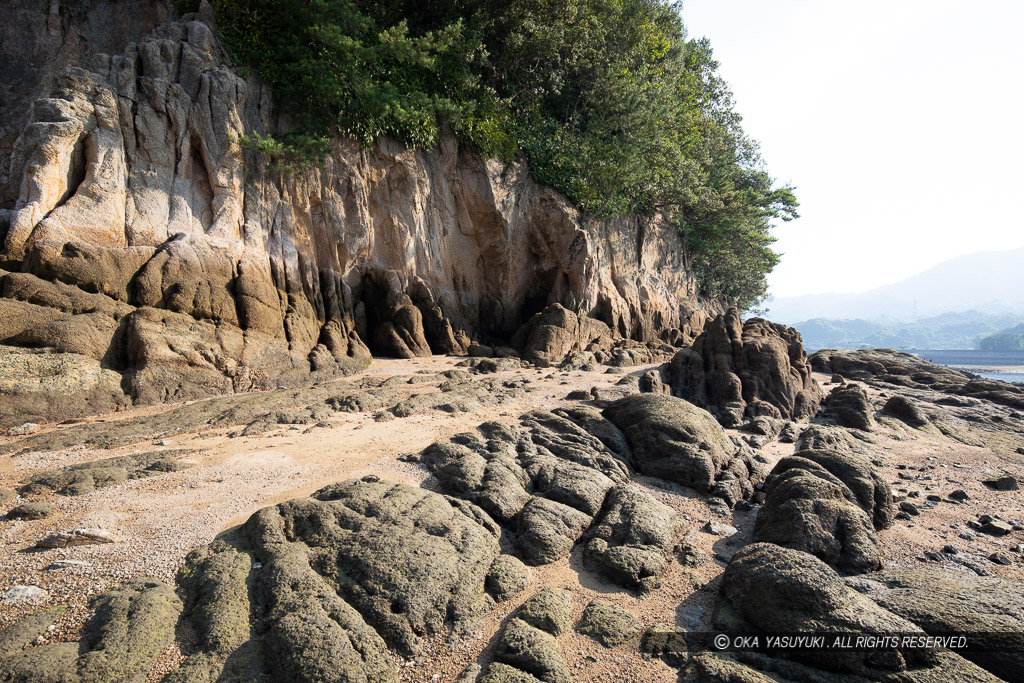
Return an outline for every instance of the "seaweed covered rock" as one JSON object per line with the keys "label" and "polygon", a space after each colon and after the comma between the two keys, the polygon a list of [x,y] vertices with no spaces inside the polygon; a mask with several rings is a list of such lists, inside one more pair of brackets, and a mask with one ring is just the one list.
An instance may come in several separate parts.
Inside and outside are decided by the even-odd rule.
{"label": "seaweed covered rock", "polygon": [[[742,548],[733,558],[723,575],[715,621],[720,628],[727,622],[734,628],[760,634],[814,633],[820,635],[855,632],[861,634],[924,633],[916,625],[887,611],[846,586],[834,570],[810,554],[767,543],[756,543]],[[934,663],[934,652],[897,647],[881,647],[869,652],[826,650],[797,650],[789,654],[793,659],[830,672],[863,675],[867,677]]]}
{"label": "seaweed covered rock", "polygon": [[810,553],[825,562],[847,572],[860,573],[877,570],[881,565],[881,555],[874,529],[891,525],[893,517],[891,492],[870,464],[853,456],[821,451],[801,451],[778,461],[765,483],[766,500],[755,521],[754,540],[769,542]]}
{"label": "seaweed covered rock", "polygon": [[852,585],[885,609],[913,622],[932,635],[960,635],[981,634],[986,651],[965,650],[962,655],[1002,679],[1016,680],[1024,669],[1024,581],[948,571],[934,566],[888,570],[851,580]]}
{"label": "seaweed covered rock", "polygon": [[931,424],[927,417],[917,404],[909,398],[901,395],[894,395],[887,400],[883,407],[881,412],[883,415],[890,416],[902,422],[915,429],[927,429]]}
{"label": "seaweed covered rock", "polygon": [[60,642],[22,649],[50,627],[60,615],[61,610],[46,610],[12,624],[0,632],[0,681],[65,681],[69,682],[130,681],[145,680],[146,676],[166,647],[172,642],[182,605],[172,589],[158,580],[150,578],[138,578],[97,596],[89,603],[94,613],[87,624],[81,642]]}
{"label": "seaweed covered rock", "polygon": [[569,622],[569,605],[567,592],[545,589],[527,601],[506,625],[499,638],[494,650],[493,661],[481,679],[480,683],[570,683],[572,679],[555,636],[563,632]]}
{"label": "seaweed covered rock", "polygon": [[529,580],[529,570],[518,558],[503,553],[495,559],[487,575],[485,582],[485,587],[488,593],[497,601],[502,601],[520,592],[526,588]]}
{"label": "seaweed covered rock", "polygon": [[660,577],[668,567],[669,559],[678,539],[681,521],[674,511],[651,497],[648,493],[629,485],[618,485],[609,492],[603,509],[588,534],[589,538],[584,547],[584,563],[589,569],[598,571],[621,585],[646,591],[660,586]]}
{"label": "seaweed covered rock", "polygon": [[35,474],[23,482],[19,488],[21,495],[34,495],[52,491],[65,495],[80,495],[130,480],[152,476],[189,467],[193,464],[181,458],[189,451],[178,449],[142,453],[103,459],[64,467]]}
{"label": "seaweed covered rock", "polygon": [[641,473],[675,482],[723,498],[730,506],[753,492],[753,487],[764,477],[764,461],[742,450],[726,433],[710,413],[687,401],[666,395],[648,393],[631,396],[618,400],[604,410],[604,416],[624,433],[632,449],[634,466]]}
{"label": "seaweed covered rock", "polygon": [[642,624],[634,614],[616,605],[600,600],[593,600],[584,610],[576,631],[593,638],[605,647],[612,648],[618,646],[638,633]]}
{"label": "seaweed covered rock", "polygon": [[752,318],[743,323],[736,308],[732,308],[708,324],[691,348],[681,350],[672,359],[669,370],[673,395],[683,398],[708,409],[727,427],[742,424],[744,418],[765,415],[776,418],[797,419],[816,415],[823,392],[811,376],[811,369],[798,331],[758,318]]}
{"label": "seaweed covered rock", "polygon": [[260,626],[278,676],[287,672],[305,678],[319,678],[332,668],[360,666],[371,672],[385,666],[386,643],[405,653],[417,653],[419,638],[451,627],[457,630],[471,626],[492,604],[484,590],[486,577],[498,553],[497,527],[483,511],[468,503],[405,485],[355,480],[323,488],[308,498],[289,501],[257,512],[244,524],[255,557],[263,564],[253,587],[264,617]]}

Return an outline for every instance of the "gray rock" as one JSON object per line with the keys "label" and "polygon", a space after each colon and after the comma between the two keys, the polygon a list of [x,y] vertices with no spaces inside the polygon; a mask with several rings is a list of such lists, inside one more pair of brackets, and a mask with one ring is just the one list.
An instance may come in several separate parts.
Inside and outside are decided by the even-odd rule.
{"label": "gray rock", "polygon": [[530,625],[554,636],[559,636],[568,630],[572,611],[571,597],[568,591],[559,589],[545,588],[529,598],[518,610],[515,616]]}
{"label": "gray rock", "polygon": [[713,521],[709,521],[703,526],[701,530],[712,535],[719,536],[728,537],[738,533],[738,529],[729,525]]}
{"label": "gray rock", "polygon": [[61,548],[88,545],[114,543],[115,539],[110,532],[100,529],[77,529],[69,531],[52,533],[36,543],[37,547],[44,548]]}
{"label": "gray rock", "polygon": [[4,591],[2,598],[3,603],[8,604],[26,603],[39,601],[44,599],[49,596],[47,591],[37,586],[15,585]]}
{"label": "gray rock", "polygon": [[629,485],[620,485],[610,490],[602,512],[591,527],[583,556],[585,567],[598,571],[620,585],[645,591],[652,590],[660,585],[660,577],[668,567],[671,554],[680,531],[680,520],[672,509],[657,501],[645,492]]}
{"label": "gray rock", "polygon": [[1013,491],[1018,490],[1018,481],[1011,475],[1005,474],[1001,476],[985,480],[982,482],[987,486],[992,489],[999,491]]}

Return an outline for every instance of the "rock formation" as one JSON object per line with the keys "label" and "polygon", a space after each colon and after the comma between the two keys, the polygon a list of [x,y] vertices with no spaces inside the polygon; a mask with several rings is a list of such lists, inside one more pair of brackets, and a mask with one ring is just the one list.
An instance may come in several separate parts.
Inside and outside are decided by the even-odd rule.
{"label": "rock formation", "polygon": [[804,351],[799,333],[793,329],[757,318],[742,322],[738,310],[733,308],[710,322],[691,348],[684,348],[672,359],[669,370],[672,393],[710,410],[727,427],[741,424],[744,418],[762,415],[778,418],[797,419],[816,415],[823,393],[811,376],[811,366]]}
{"label": "rock formation", "polygon": [[43,5],[15,0],[16,21],[5,22],[0,90],[6,94],[0,149],[0,360],[4,367],[0,428],[50,416],[111,410],[130,403],[150,403],[303,383],[363,368],[373,354],[403,357],[466,351],[472,340],[504,342],[547,305],[562,303],[588,316],[560,313],[573,343],[554,343],[559,334],[542,319],[522,339],[528,355],[549,362],[566,347],[617,338],[684,343],[699,334],[705,318],[675,230],[659,222],[627,218],[603,223],[583,220],[562,195],[531,180],[524,164],[482,160],[446,132],[435,149],[413,151],[385,138],[372,148],[337,139],[322,166],[290,174],[267,169],[267,160],[239,143],[246,136],[284,132],[289,124],[274,112],[272,93],[253,75],[243,78],[229,67],[208,6],[177,21],[162,2],[109,0]]}

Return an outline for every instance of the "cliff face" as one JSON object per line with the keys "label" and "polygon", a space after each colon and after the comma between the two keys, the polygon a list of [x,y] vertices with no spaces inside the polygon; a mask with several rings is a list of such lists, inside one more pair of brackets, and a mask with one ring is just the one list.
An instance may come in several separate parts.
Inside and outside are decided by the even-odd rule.
{"label": "cliff face", "polygon": [[52,0],[47,14],[35,3],[16,1],[17,22],[6,22],[0,74],[7,126],[0,132],[0,245],[0,343],[8,349],[0,395],[17,398],[17,408],[0,407],[0,422],[11,424],[53,412],[54,388],[32,378],[58,373],[69,410],[85,395],[92,403],[72,412],[93,412],[131,401],[153,402],[308,381],[361,368],[374,354],[408,356],[465,351],[471,341],[505,342],[535,313],[556,302],[607,322],[614,335],[644,341],[670,334],[673,341],[694,338],[705,322],[676,232],[655,221],[584,222],[562,195],[529,179],[525,165],[482,160],[448,134],[433,151],[413,151],[385,139],[369,150],[349,141],[336,141],[323,167],[288,175],[266,169],[264,159],[240,146],[242,136],[284,130],[268,91],[255,76],[245,80],[229,68],[207,8],[177,21],[161,2],[77,2],[69,9]]}

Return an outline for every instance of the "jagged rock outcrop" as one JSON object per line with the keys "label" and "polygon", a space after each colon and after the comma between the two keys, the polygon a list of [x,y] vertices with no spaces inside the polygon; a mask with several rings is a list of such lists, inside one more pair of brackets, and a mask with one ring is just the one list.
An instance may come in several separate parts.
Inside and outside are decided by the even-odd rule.
{"label": "jagged rock outcrop", "polygon": [[672,393],[709,410],[726,426],[737,426],[747,417],[767,416],[776,418],[799,419],[817,414],[823,393],[811,375],[811,369],[799,334],[796,330],[758,318],[752,318],[743,323],[736,308],[732,308],[710,322],[691,348],[682,349],[672,359],[669,370]]}
{"label": "jagged rock outcrop", "polygon": [[[482,160],[446,132],[435,149],[414,151],[383,138],[371,150],[351,141],[336,140],[323,166],[290,175],[266,169],[266,159],[240,145],[242,137],[288,129],[275,113],[271,93],[253,74],[244,79],[228,67],[208,6],[178,21],[164,3],[97,0],[43,6],[15,0],[19,31],[5,33],[0,90],[8,94],[0,146],[0,346],[52,348],[78,370],[63,381],[16,387],[0,408],[0,428],[50,415],[41,395],[68,395],[63,416],[151,402],[288,385],[350,372],[367,364],[371,353],[404,357],[466,351],[472,340],[504,342],[547,305],[561,303],[589,313],[564,327],[534,326],[522,343],[550,362],[557,329],[569,330],[573,340],[623,338],[685,342],[700,332],[705,318],[675,229],[657,220],[583,221],[563,196],[531,180],[524,164]],[[38,359],[3,348],[9,382],[36,376]]]}

